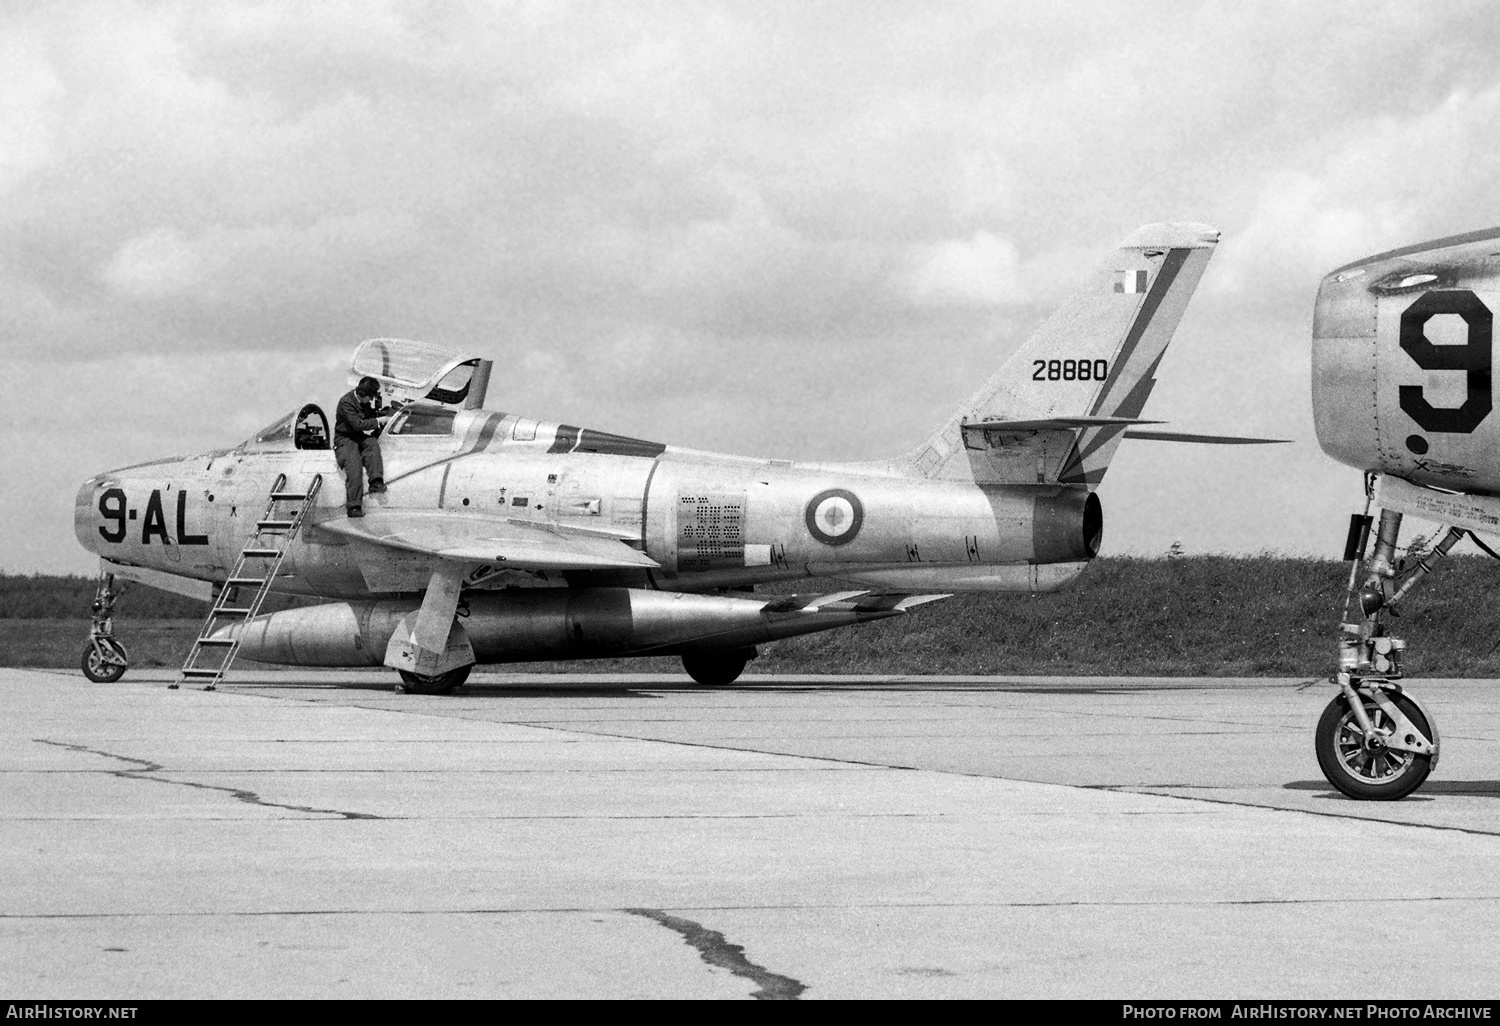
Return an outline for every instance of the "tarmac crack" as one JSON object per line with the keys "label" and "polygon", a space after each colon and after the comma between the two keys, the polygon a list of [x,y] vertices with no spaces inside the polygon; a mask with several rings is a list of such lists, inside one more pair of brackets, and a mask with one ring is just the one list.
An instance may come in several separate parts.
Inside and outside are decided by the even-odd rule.
{"label": "tarmac crack", "polygon": [[32,739],[39,743],[138,765],[137,769],[106,770],[109,774],[121,779],[139,780],[225,793],[237,800],[248,804],[308,813],[329,815],[351,820],[371,820],[384,818],[374,814],[273,802],[264,799],[255,792],[245,789],[173,779],[155,774],[165,771],[164,765],[147,760],[121,755],[76,744],[44,739]]}
{"label": "tarmac crack", "polygon": [[624,912],[650,919],[680,934],[686,943],[696,949],[704,962],[712,966],[726,969],[736,975],[758,984],[760,988],[749,995],[758,1000],[797,1000],[806,987],[797,980],[770,971],[745,958],[743,946],[729,943],[721,932],[711,930],[694,921],[669,914],[660,909],[626,908]]}

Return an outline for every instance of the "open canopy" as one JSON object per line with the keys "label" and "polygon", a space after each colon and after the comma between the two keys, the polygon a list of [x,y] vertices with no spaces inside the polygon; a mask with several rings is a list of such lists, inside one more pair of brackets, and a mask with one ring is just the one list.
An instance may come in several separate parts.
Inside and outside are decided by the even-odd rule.
{"label": "open canopy", "polygon": [[435,344],[416,340],[389,338],[372,338],[360,344],[351,358],[351,385],[366,375],[380,381],[388,396],[398,400],[428,399],[440,403],[475,408],[482,404],[487,383],[489,361]]}

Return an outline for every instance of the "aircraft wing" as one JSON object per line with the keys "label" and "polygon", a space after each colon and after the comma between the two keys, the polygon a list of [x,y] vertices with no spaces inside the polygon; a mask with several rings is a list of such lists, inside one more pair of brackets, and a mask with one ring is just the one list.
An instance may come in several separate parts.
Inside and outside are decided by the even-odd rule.
{"label": "aircraft wing", "polygon": [[318,523],[316,527],[352,541],[369,543],[400,551],[421,554],[459,562],[489,563],[522,570],[570,570],[636,568],[657,568],[659,564],[619,539],[576,533],[541,525],[499,518],[431,511],[396,511],[376,509],[357,519],[336,518]]}

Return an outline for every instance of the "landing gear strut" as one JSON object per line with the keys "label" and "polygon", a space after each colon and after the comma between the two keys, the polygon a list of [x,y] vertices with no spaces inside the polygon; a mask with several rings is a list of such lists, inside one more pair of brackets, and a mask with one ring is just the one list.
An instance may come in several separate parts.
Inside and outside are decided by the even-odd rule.
{"label": "landing gear strut", "polygon": [[114,589],[114,575],[101,572],[91,609],[92,615],[89,640],[82,653],[81,666],[83,673],[89,680],[100,683],[111,683],[121,678],[128,666],[128,652],[113,636],[112,607],[117,594]]}
{"label": "landing gear strut", "polygon": [[1389,509],[1381,510],[1374,551],[1367,563],[1364,558],[1371,522],[1368,501],[1366,514],[1354,517],[1345,556],[1353,561],[1342,620],[1338,672],[1334,680],[1340,690],[1319,719],[1315,746],[1320,768],[1332,786],[1353,799],[1395,800],[1411,794],[1425,781],[1439,759],[1439,736],[1431,716],[1402,690],[1400,661],[1407,644],[1389,634],[1384,620],[1425,574],[1463,537],[1464,531],[1453,526],[1432,549],[1398,559],[1395,552],[1403,514]]}

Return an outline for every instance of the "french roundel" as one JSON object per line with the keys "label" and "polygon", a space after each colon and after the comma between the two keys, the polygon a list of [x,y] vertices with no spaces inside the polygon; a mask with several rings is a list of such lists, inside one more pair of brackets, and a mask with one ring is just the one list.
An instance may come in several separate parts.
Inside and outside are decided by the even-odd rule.
{"label": "french roundel", "polygon": [[855,539],[862,525],[863,509],[860,500],[854,493],[844,489],[830,489],[819,493],[810,500],[806,508],[805,521],[809,531],[815,539],[827,545],[836,546],[847,544]]}

